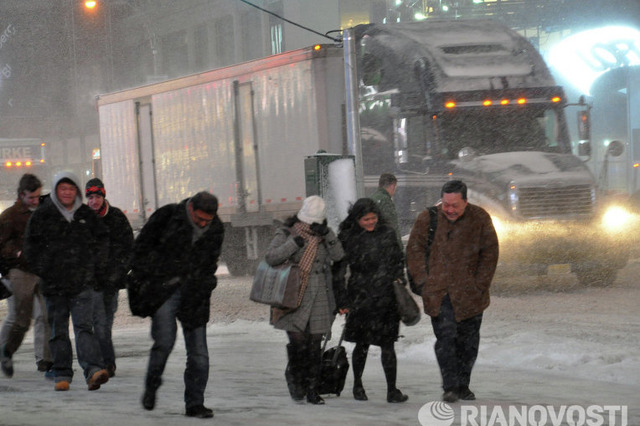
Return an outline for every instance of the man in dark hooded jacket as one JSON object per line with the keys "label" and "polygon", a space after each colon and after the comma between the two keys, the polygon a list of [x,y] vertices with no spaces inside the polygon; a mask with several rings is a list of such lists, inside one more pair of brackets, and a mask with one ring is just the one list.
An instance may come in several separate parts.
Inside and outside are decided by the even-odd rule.
{"label": "man in dark hooded jacket", "polygon": [[82,368],[89,390],[95,390],[108,381],[109,376],[104,367],[99,345],[93,331],[93,291],[107,255],[108,231],[89,207],[82,202],[79,180],[72,172],[61,172],[54,176],[52,193],[32,215],[26,227],[24,253],[28,264],[35,274],[41,277],[41,291],[45,298],[51,330],[50,348],[53,358],[53,368],[55,379],[55,391],[67,391],[74,375],[72,366],[73,358],[71,343],[69,336],[69,316],[73,321],[78,362]]}
{"label": "man in dark hooded jacket", "polygon": [[217,214],[218,202],[216,197],[207,192],[201,192],[179,203],[163,206],[154,213],[142,229],[134,244],[128,288],[130,307],[134,315],[152,317],[151,333],[154,343],[151,349],[142,404],[145,409],[152,410],[155,406],[157,390],[162,382],[162,374],[175,342],[177,331],[176,317],[181,322],[187,354],[187,366],[184,374],[186,415],[190,417],[205,418],[213,417],[213,411],[204,406],[204,395],[209,373],[209,358],[206,337],[206,326],[210,313],[210,296],[217,283],[215,274],[223,240],[224,228]]}

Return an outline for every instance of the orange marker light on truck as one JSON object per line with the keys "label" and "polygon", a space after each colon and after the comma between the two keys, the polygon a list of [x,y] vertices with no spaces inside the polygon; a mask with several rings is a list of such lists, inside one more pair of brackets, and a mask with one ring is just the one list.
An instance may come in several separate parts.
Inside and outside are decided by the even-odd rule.
{"label": "orange marker light on truck", "polygon": [[322,46],[319,44],[318,44],[314,46],[314,50],[317,51],[321,50]]}
{"label": "orange marker light on truck", "polygon": [[518,99],[517,100],[517,104],[522,105],[527,103],[527,99],[525,98],[520,98]]}
{"label": "orange marker light on truck", "polygon": [[561,101],[561,97],[557,96],[555,96],[551,98],[551,102],[554,103],[559,103]]}
{"label": "orange marker light on truck", "polygon": [[500,102],[501,105],[508,105],[510,101],[508,100],[510,99],[502,99]]}
{"label": "orange marker light on truck", "polygon": [[449,101],[445,103],[445,107],[450,109],[456,107],[456,102],[452,101]]}
{"label": "orange marker light on truck", "polygon": [[490,106],[494,103],[490,100],[484,100],[482,104],[484,105],[482,106]]}

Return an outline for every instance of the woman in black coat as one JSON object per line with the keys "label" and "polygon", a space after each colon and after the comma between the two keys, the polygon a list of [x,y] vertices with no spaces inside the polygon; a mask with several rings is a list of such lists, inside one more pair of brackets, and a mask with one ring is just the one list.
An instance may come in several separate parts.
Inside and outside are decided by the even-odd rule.
{"label": "woman in black coat", "polygon": [[[346,323],[345,340],[356,343],[352,356],[354,379],[353,395],[355,399],[364,401],[368,399],[362,384],[362,376],[370,344],[380,346],[382,363],[387,383],[387,401],[393,403],[404,402],[409,398],[396,388],[397,362],[394,345],[398,337],[400,321],[392,283],[396,280],[404,280],[403,253],[393,228],[382,221],[377,203],[368,198],[361,198],[352,206],[346,219],[341,223],[339,237],[345,252],[344,259],[334,265],[334,278],[337,282],[337,302],[341,313],[349,312]],[[351,273],[345,286],[345,276],[348,268]]]}

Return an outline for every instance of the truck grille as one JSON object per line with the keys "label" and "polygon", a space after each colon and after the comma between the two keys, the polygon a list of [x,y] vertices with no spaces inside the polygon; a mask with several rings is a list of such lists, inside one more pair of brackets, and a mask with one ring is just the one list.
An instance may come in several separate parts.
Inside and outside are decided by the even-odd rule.
{"label": "truck grille", "polygon": [[518,191],[518,209],[521,217],[526,219],[549,218],[560,218],[564,216],[577,217],[587,217],[593,214],[595,200],[591,185],[586,185],[573,185],[557,187],[520,187]]}

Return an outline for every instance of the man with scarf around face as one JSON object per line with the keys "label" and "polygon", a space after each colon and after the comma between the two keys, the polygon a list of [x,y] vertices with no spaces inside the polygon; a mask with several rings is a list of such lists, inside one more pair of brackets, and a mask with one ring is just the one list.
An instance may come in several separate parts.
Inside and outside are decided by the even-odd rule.
{"label": "man with scarf around face", "polygon": [[215,413],[204,405],[204,396],[209,374],[209,358],[206,335],[206,325],[210,317],[210,303],[211,293],[218,283],[215,274],[223,242],[224,230],[222,223],[217,215],[218,201],[214,195],[203,191],[180,203],[163,206],[154,213],[142,229],[134,243],[128,289],[130,306],[133,314],[144,317],[151,316],[151,336],[154,342],[150,352],[142,404],[147,411],[155,408],[157,391],[162,382],[162,375],[176,339],[178,319],[182,326],[187,356],[186,370],[184,374],[186,417],[211,418]]}
{"label": "man with scarf around face", "polygon": [[334,232],[327,226],[325,203],[320,196],[310,196],[303,201],[303,206],[299,212],[285,221],[284,226],[278,229],[265,254],[265,261],[270,265],[274,266],[290,261],[298,264],[301,272],[301,301],[298,309],[285,311],[272,307],[272,322],[275,328],[286,331],[290,342],[287,346],[289,361],[285,374],[291,397],[296,401],[302,401],[306,395],[307,402],[317,405],[324,403],[317,390],[321,361],[321,342],[323,334],[330,332],[336,306],[331,275],[331,262],[340,260],[344,254],[341,244]]}
{"label": "man with scarf around face", "polygon": [[24,254],[29,266],[41,279],[41,291],[45,298],[51,330],[50,348],[53,359],[53,368],[56,392],[68,390],[74,374],[72,366],[73,356],[69,332],[69,318],[72,318],[78,362],[82,368],[89,390],[96,390],[110,378],[104,366],[99,345],[93,331],[93,289],[99,279],[107,253],[108,231],[89,207],[83,203],[78,179],[72,172],[60,172],[54,177],[52,193],[32,215],[26,228]]}
{"label": "man with scarf around face", "polygon": [[111,205],[105,197],[106,193],[104,185],[100,179],[94,178],[88,181],[85,186],[85,195],[87,199],[87,204],[97,215],[100,221],[105,224],[109,232],[109,251],[104,273],[99,281],[94,293],[94,331],[99,342],[105,365],[110,377],[115,376],[116,367],[115,358],[115,353],[112,340],[112,330],[115,314],[118,308],[118,292],[125,287],[125,281],[134,238],[132,228],[125,214],[119,209]]}

